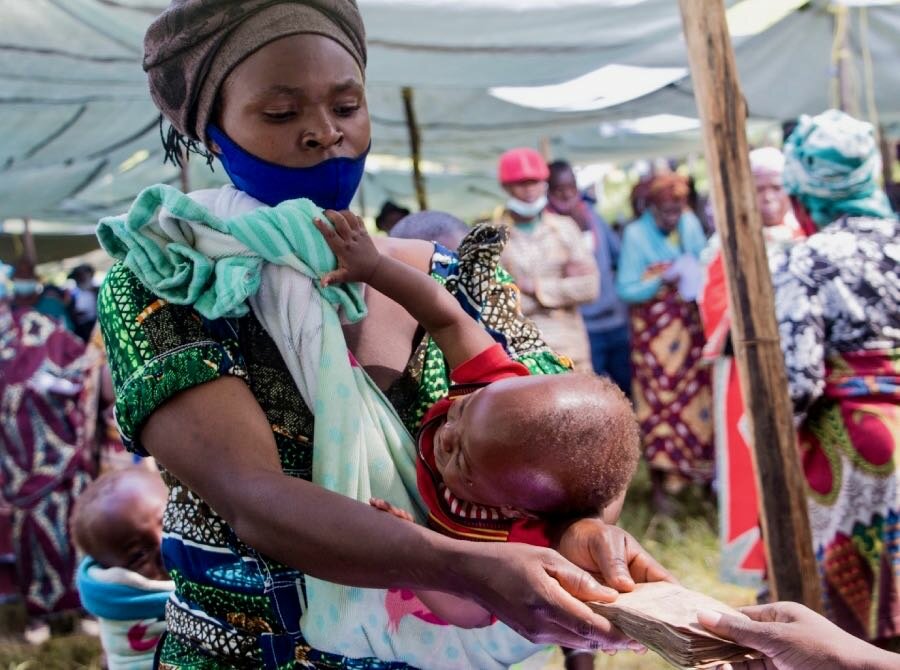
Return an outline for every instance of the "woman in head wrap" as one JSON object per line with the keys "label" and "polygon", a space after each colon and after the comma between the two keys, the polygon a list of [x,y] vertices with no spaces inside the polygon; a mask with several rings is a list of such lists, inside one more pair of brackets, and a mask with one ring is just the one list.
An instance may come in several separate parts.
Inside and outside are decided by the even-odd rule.
{"label": "woman in head wrap", "polygon": [[[162,185],[146,189],[123,220],[133,223],[157,212],[160,197],[173,206],[145,229],[104,222],[108,248],[131,244],[100,290],[99,313],[117,392],[117,420],[131,449],[155,455],[171,493],[164,520],[163,558],[177,589],[167,608],[168,633],[159,646],[160,667],[202,669],[228,667],[306,668],[503,667],[535,649],[501,624],[473,632],[442,626],[405,589],[439,589],[475,599],[530,638],[575,646],[621,644],[622,638],[564,589],[584,599],[604,595],[586,574],[552,550],[513,544],[485,544],[454,540],[377,511],[350,496],[332,492],[360,467],[350,457],[361,433],[319,430],[338,414],[361,390],[331,383],[328,370],[353,370],[352,382],[364,380],[363,367],[410,426],[448,389],[448,375],[439,351],[429,338],[417,339],[417,322],[374,290],[365,294],[368,317],[327,339],[320,329],[336,321],[333,311],[303,311],[311,302],[337,298],[292,268],[321,266],[312,256],[325,244],[302,212],[347,208],[361,178],[371,133],[364,89],[365,41],[361,17],[353,0],[269,1],[176,0],[147,30],[145,63],[154,100],[173,127],[166,145],[173,151],[210,149],[220,160],[234,185],[184,196]],[[563,370],[532,328],[516,315],[512,293],[497,283],[498,236],[488,229],[464,242],[460,255],[435,252],[431,243],[380,238],[387,252],[447,283],[476,315],[485,306],[484,320],[516,357],[536,372]],[[592,518],[563,527],[560,546],[572,560],[622,586],[631,583],[614,564],[630,566],[642,581],[665,575],[629,537],[616,548],[606,540],[617,531]],[[276,273],[265,302],[258,282],[251,312],[233,297],[259,279],[261,254]],[[397,462],[373,461],[368,476],[410,497],[392,474]],[[233,248],[238,238],[252,253],[215,264],[199,247]],[[286,300],[298,282],[312,291],[303,304]],[[280,322],[286,331],[272,330],[269,318],[297,312],[307,316]],[[379,409],[387,402],[369,383],[367,398]],[[234,274],[200,275],[211,267],[232,269]],[[317,341],[323,355],[305,349],[307,341]],[[340,468],[318,477],[324,462]],[[391,427],[397,414],[380,414]],[[358,296],[347,286],[337,296]]]}
{"label": "woman in head wrap", "polygon": [[700,359],[704,341],[696,300],[699,272],[698,259],[707,242],[700,222],[687,208],[688,185],[686,179],[673,172],[655,176],[648,190],[648,208],[641,217],[627,226],[624,231],[617,278],[617,290],[622,300],[631,305],[630,317],[633,367],[633,397],[644,437],[645,457],[650,468],[656,508],[664,513],[672,510],[667,494],[678,493],[686,482],[708,483],[712,478],[713,470],[711,401],[708,371]]}
{"label": "woman in head wrap", "polygon": [[785,187],[798,205],[798,219],[811,218],[820,231],[782,252],[771,262],[777,316],[806,480],[811,528],[829,617],[848,631],[862,638],[883,642],[900,635],[900,483],[898,452],[900,436],[900,249],[897,222],[877,181],[882,166],[873,127],[834,109],[815,117],[803,117],[786,143]]}
{"label": "woman in head wrap", "polygon": [[517,147],[500,156],[498,168],[499,182],[508,195],[506,207],[496,213],[495,221],[509,227],[509,241],[503,255],[503,264],[513,277],[521,292],[521,310],[524,315],[534,321],[549,346],[555,351],[568,358],[575,369],[585,371],[591,370],[590,348],[584,322],[577,307],[595,300],[599,292],[599,273],[590,249],[584,241],[577,223],[570,216],[553,212],[547,206],[549,168],[538,150]]}
{"label": "woman in head wrap", "polygon": [[68,536],[68,519],[75,501],[94,474],[91,394],[87,386],[91,371],[84,343],[58,321],[37,311],[32,264],[24,261],[16,271],[0,263],[0,426],[0,494],[12,510],[12,543],[16,564],[16,580],[28,619],[24,639],[33,644],[45,642],[50,633],[49,623],[55,618],[77,616],[80,604],[75,584],[76,551]]}
{"label": "woman in head wrap", "polygon": [[[724,580],[744,586],[762,587],[765,567],[765,554],[760,535],[756,486],[754,478],[746,476],[752,467],[750,448],[744,438],[744,406],[730,336],[731,318],[728,309],[728,293],[719,237],[715,234],[703,256],[709,259],[699,305],[707,340],[703,357],[713,362],[713,386],[715,426],[717,485],[720,509],[721,576]],[[763,234],[770,257],[782,249],[806,236],[792,210],[790,200],[783,186],[784,156],[777,148],[767,147],[751,151],[749,156],[763,228]]]}

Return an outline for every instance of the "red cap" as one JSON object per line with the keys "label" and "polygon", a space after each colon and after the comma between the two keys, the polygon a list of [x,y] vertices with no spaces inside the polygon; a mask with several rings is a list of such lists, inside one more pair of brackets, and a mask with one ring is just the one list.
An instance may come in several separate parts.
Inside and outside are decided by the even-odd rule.
{"label": "red cap", "polygon": [[503,153],[499,159],[498,174],[499,180],[502,185],[526,181],[546,181],[549,177],[549,170],[545,160],[537,150],[530,148],[516,148]]}

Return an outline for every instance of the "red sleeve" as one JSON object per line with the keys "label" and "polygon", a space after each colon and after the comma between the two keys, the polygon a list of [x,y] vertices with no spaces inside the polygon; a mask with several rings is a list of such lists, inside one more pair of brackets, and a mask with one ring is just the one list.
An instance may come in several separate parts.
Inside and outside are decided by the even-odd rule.
{"label": "red sleeve", "polygon": [[705,336],[710,338],[723,318],[728,312],[728,303],[727,284],[724,269],[723,258],[721,252],[717,252],[707,269],[707,278],[699,304]]}
{"label": "red sleeve", "polygon": [[494,382],[506,378],[517,376],[529,376],[529,371],[525,366],[512,360],[505,351],[501,344],[497,343],[483,351],[457,367],[450,373],[451,381],[456,384],[464,384]]}

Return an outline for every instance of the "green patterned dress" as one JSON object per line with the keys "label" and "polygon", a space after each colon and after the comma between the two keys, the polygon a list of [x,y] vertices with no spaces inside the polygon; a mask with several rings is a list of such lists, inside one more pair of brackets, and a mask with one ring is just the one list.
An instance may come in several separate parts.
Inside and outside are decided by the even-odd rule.
{"label": "green patterned dress", "polygon": [[[159,648],[159,668],[177,670],[210,670],[223,667],[404,669],[406,665],[371,659],[350,659],[314,650],[306,644],[299,627],[303,575],[262,555],[240,541],[230,527],[209,506],[168,472],[162,472],[170,493],[164,519],[163,556],[177,589],[167,608],[168,631]],[[99,314],[117,394],[116,416],[127,447],[136,453],[145,454],[139,440],[140,429],[155,409],[179,392],[228,374],[245,380],[270,422],[285,475],[311,480],[313,420],[274,344],[252,313],[239,319],[205,320],[191,309],[167,303],[147,291],[121,263],[110,271],[99,297]],[[456,295],[461,305],[534,374],[558,373],[567,369],[542,341],[535,327],[518,314],[518,291],[498,263],[504,235],[488,225],[470,233],[457,255],[436,246],[430,274]],[[448,369],[441,353],[431,339],[423,335],[404,374],[386,394],[413,433],[425,411],[448,391]]]}

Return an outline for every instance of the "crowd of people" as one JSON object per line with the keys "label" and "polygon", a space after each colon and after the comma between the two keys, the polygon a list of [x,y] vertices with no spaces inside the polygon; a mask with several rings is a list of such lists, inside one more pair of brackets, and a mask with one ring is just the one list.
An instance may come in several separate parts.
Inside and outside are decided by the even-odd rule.
{"label": "crowd of people", "polygon": [[[171,126],[164,143],[173,156],[202,153],[219,158],[231,184],[188,194],[163,184],[144,189],[126,214],[101,220],[97,237],[116,263],[98,290],[89,265],[74,269],[69,292],[40,285],[31,248],[0,276],[0,479],[18,590],[30,618],[26,636],[41,643],[62,614],[97,622],[109,668],[207,669],[226,667],[317,668],[508,667],[550,642],[565,647],[567,668],[593,668],[593,651],[643,650],[584,603],[610,600],[639,583],[676,579],[616,523],[641,454],[650,474],[653,506],[660,515],[677,514],[677,495],[687,486],[719,499],[723,576],[732,582],[764,586],[766,550],[759,529],[759,503],[734,356],[726,274],[719,242],[700,219],[692,180],[668,169],[641,180],[631,194],[635,220],[615,231],[578,186],[574,167],[523,147],[498,157],[498,182],[507,197],[494,214],[471,227],[448,212],[411,212],[389,202],[376,217],[378,236],[349,210],[373,140],[365,100],[366,34],[355,4],[336,0],[285,3],[184,0],[172,4],[146,32],[144,63],[153,99]],[[702,626],[763,653],[762,668],[896,668],[898,657],[866,642],[891,647],[900,637],[900,374],[900,253],[896,215],[878,181],[881,160],[873,127],[834,110],[800,120],[780,150],[759,148],[749,156],[761,216],[828,620],[794,603],[776,603],[745,609],[746,619],[703,612]]]}

